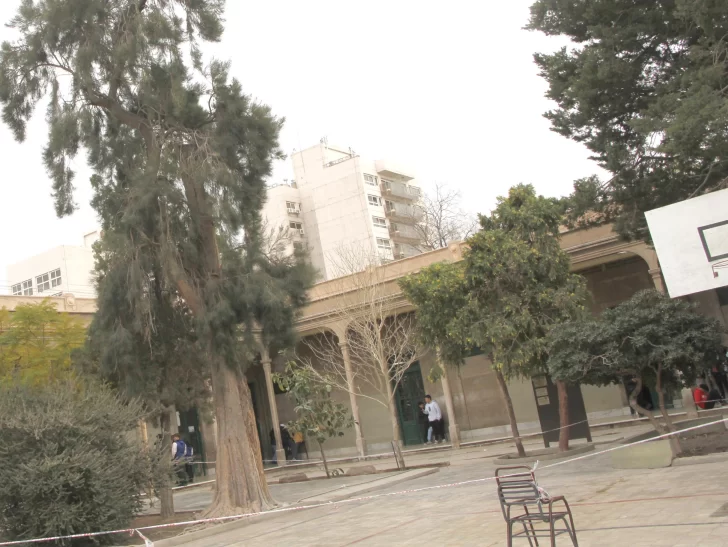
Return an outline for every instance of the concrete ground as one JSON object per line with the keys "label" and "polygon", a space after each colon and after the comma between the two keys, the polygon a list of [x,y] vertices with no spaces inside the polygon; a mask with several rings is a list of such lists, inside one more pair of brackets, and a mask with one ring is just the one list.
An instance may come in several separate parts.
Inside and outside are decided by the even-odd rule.
{"label": "concrete ground", "polygon": [[[342,547],[348,545],[505,545],[505,526],[492,480],[479,481],[494,474],[493,457],[513,450],[507,444],[484,447],[430,452],[407,456],[408,465],[450,462],[435,473],[388,486],[385,479],[375,491],[366,493],[366,497],[405,491],[411,492],[294,511],[232,523],[216,528],[216,534],[189,542],[186,537],[162,541],[163,546],[180,544],[190,547],[229,547],[259,544],[288,546],[316,545]],[[538,483],[554,495],[564,495],[571,504],[580,546],[721,546],[728,545],[728,478],[726,461],[653,470],[616,470],[611,467],[609,453],[550,468],[545,467],[553,462],[543,462],[537,472]],[[285,505],[297,505],[306,498],[319,498],[342,486],[364,485],[368,480],[383,479],[382,474],[271,486],[274,496]],[[175,493],[175,504],[179,510],[203,508],[211,493],[204,487]],[[598,451],[613,445],[616,440],[646,429],[642,427],[605,431],[596,438]],[[560,537],[556,545],[570,545],[569,537]],[[392,461],[377,463],[377,467],[392,465]],[[528,545],[527,540],[517,540],[514,545]],[[536,448],[543,445],[532,442],[527,445]],[[438,486],[424,491],[410,491]]]}

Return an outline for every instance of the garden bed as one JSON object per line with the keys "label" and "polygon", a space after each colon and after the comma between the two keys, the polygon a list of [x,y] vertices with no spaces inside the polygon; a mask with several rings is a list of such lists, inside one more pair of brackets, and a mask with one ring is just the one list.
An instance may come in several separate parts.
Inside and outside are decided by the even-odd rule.
{"label": "garden bed", "polygon": [[[145,515],[140,515],[133,520],[129,528],[135,528],[195,520],[197,513],[190,511],[179,511],[170,519],[162,519],[159,514]],[[184,526],[177,526],[164,528],[148,530],[142,530],[142,533],[153,542],[180,535],[185,528]],[[132,538],[126,534],[117,534],[114,539],[116,545],[144,545],[144,542],[136,533]]]}
{"label": "garden bed", "polygon": [[703,433],[687,437],[685,436],[680,436],[680,443],[684,451],[676,457],[680,458],[707,455],[709,454],[722,453],[728,452],[728,429],[720,432],[713,432]]}

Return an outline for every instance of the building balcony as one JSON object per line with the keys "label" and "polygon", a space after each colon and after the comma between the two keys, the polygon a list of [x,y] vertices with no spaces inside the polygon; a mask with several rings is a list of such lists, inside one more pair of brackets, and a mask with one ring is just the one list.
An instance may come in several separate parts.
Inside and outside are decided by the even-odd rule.
{"label": "building balcony", "polygon": [[398,200],[415,201],[419,200],[420,196],[420,189],[417,187],[399,182],[386,180],[382,179],[381,187],[383,195],[391,197]]}
{"label": "building balcony", "polygon": [[412,225],[392,222],[389,227],[390,236],[393,241],[401,243],[410,243],[414,244],[419,243],[421,239],[420,235]]}
{"label": "building balcony", "polygon": [[399,223],[409,224],[413,224],[422,220],[423,216],[423,210],[418,206],[409,204],[395,203],[387,200],[385,210],[388,218]]}
{"label": "building balcony", "polygon": [[396,243],[393,250],[393,255],[395,260],[407,258],[421,254],[419,250],[413,246],[408,244],[402,244]]}
{"label": "building balcony", "polygon": [[414,175],[409,171],[399,166],[388,160],[377,160],[375,163],[375,167],[379,175],[383,177],[390,177],[402,179],[406,181],[414,179]]}

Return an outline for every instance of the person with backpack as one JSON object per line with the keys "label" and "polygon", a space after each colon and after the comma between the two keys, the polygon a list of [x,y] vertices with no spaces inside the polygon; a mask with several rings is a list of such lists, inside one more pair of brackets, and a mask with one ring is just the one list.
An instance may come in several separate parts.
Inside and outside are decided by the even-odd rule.
{"label": "person with backpack", "polygon": [[172,454],[178,479],[178,485],[184,486],[193,482],[194,478],[194,468],[192,462],[193,454],[194,450],[190,445],[181,438],[179,434],[174,434],[172,437]]}

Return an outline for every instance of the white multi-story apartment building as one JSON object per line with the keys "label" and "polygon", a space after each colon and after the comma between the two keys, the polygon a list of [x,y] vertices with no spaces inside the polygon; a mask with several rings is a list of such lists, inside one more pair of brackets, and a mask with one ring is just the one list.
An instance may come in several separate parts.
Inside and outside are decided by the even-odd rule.
{"label": "white multi-story apartment building", "polygon": [[95,297],[95,291],[92,278],[94,267],[94,260],[92,246],[95,241],[99,239],[99,232],[95,231],[84,235],[84,246],[59,246],[40,254],[9,266],[7,270],[7,275],[11,288],[11,294],[15,295],[38,296],[49,296],[70,293],[80,297]]}
{"label": "white multi-story apartment building", "polygon": [[312,263],[324,280],[341,275],[341,254],[353,250],[364,250],[386,262],[420,253],[416,245],[421,241],[414,226],[422,214],[418,206],[420,191],[411,173],[386,160],[365,160],[349,149],[331,145],[323,138],[320,144],[292,154],[295,182],[270,188],[267,201],[262,214],[270,228],[287,227],[294,246],[305,245],[309,250]]}

